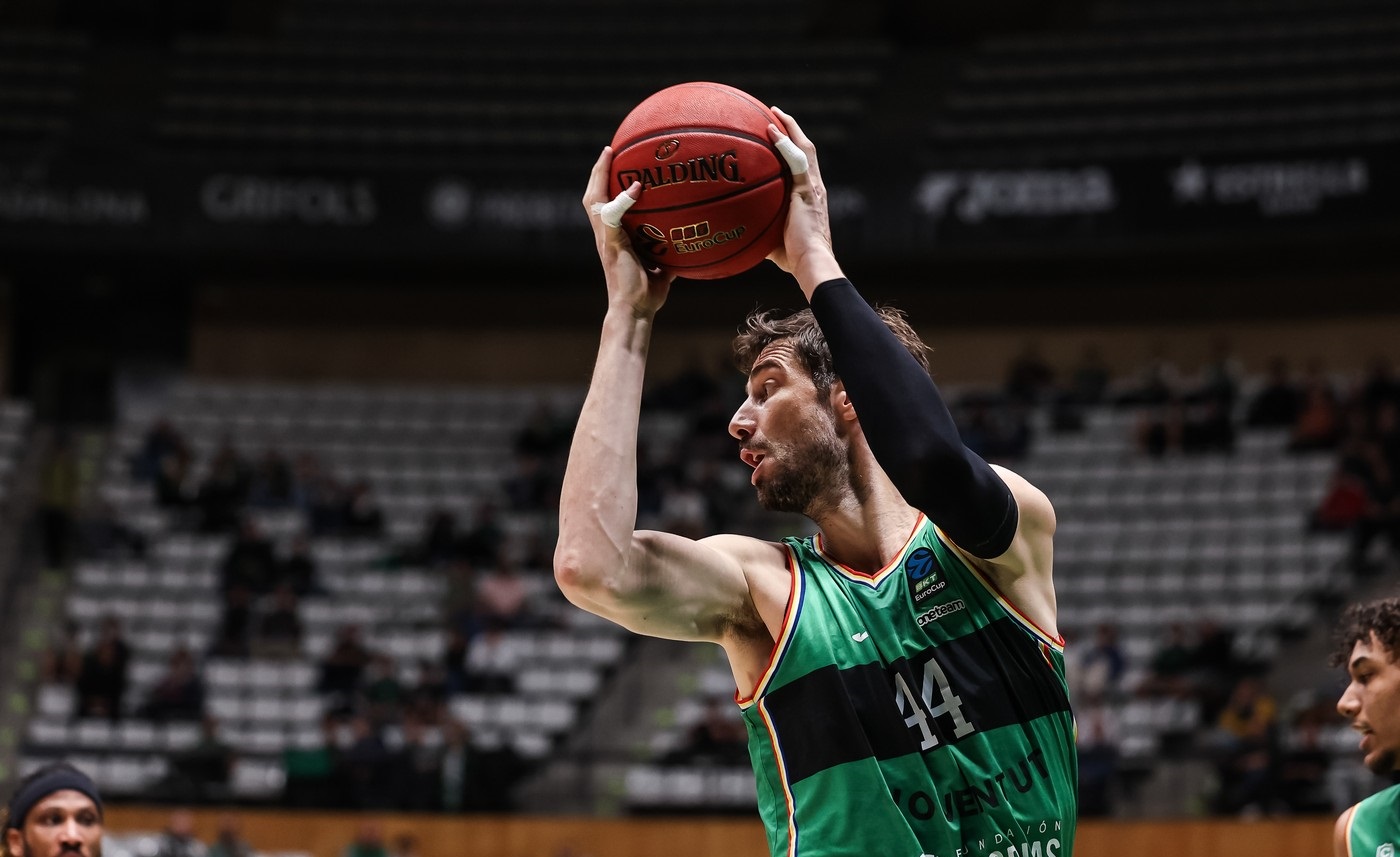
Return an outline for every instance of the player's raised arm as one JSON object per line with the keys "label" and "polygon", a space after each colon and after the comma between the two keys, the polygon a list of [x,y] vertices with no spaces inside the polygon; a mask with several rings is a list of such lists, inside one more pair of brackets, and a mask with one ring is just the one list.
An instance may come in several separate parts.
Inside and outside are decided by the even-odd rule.
{"label": "player's raised arm", "polygon": [[826,195],[813,144],[792,117],[774,108],[787,127],[770,129],[770,135],[792,165],[794,184],[782,250],[770,257],[797,279],[827,340],[837,372],[859,416],[861,427],[879,464],[909,503],[923,511],[967,553],[1009,567],[1011,571],[1049,570],[1050,536],[1054,527],[1054,512],[1043,494],[1017,475],[990,465],[963,444],[956,425],[926,367],[894,335],[841,272],[832,247]]}
{"label": "player's raised arm", "polygon": [[672,277],[645,269],[616,222],[640,191],[636,186],[610,200],[607,192],[611,152],[605,149],[594,167],[583,202],[590,216],[607,283],[608,304],[593,376],[574,436],[561,491],[559,534],[555,557],[555,578],[566,596],[576,605],[641,633],[669,638],[718,641],[730,617],[752,611],[740,564],[721,548],[725,542],[702,543],[664,533],[636,532],[637,492],[636,456],[639,415],[646,363],[655,316],[667,297]]}

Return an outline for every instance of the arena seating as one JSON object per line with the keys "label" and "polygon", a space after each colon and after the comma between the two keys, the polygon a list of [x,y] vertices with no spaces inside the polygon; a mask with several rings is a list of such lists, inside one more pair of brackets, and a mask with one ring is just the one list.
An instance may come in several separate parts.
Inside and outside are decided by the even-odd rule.
{"label": "arena seating", "polygon": [[[117,616],[133,652],[122,722],[76,717],[72,687],[44,686],[28,733],[28,765],[60,753],[79,758],[114,795],[141,793],[170,773],[170,754],[191,748],[201,739],[198,723],[151,723],[133,715],[179,645],[201,657],[211,644],[222,610],[219,569],[232,537],[190,532],[177,512],[157,506],[151,484],[133,479],[131,461],[158,415],[166,417],[180,430],[203,467],[226,436],[250,457],[267,448],[315,454],[339,480],[369,479],[386,516],[382,538],[316,538],[311,546],[324,596],[309,596],[301,602],[302,658],[289,661],[208,658],[203,664],[207,711],[238,758],[230,786],[235,799],[274,799],[284,786],[281,754],[288,748],[320,746],[325,700],[316,690],[317,662],[327,654],[338,628],[359,626],[369,650],[391,656],[406,687],[417,681],[420,664],[442,660],[446,634],[443,572],[427,567],[381,568],[397,546],[420,539],[430,508],[456,510],[465,521],[481,503],[497,502],[511,465],[514,434],[541,400],[575,408],[578,389],[376,391],[358,388],[191,384],[176,389],[160,412],[132,410],[124,415],[114,436],[101,491],[126,523],[142,530],[150,542],[147,558],[84,560],[76,570],[66,612],[83,627],[86,645],[102,617]],[[504,631],[502,649],[517,673],[516,690],[508,695],[458,695],[449,700],[449,713],[470,728],[474,741],[486,747],[506,743],[526,760],[539,759],[567,732],[624,650],[621,630],[564,605],[547,569],[524,570],[541,627]],[[541,512],[503,513],[513,551],[526,552],[552,525]],[[282,543],[307,529],[301,511],[282,508],[250,511],[269,536]],[[391,727],[389,744],[402,736]]]}

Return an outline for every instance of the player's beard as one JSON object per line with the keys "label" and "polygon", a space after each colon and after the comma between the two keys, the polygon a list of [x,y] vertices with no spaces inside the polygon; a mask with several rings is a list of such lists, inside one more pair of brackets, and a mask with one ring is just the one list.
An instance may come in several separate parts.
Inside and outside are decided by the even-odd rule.
{"label": "player's beard", "polygon": [[1365,764],[1373,773],[1384,776],[1400,771],[1400,754],[1394,749],[1388,749],[1377,753],[1374,758]]}
{"label": "player's beard", "polygon": [[816,511],[835,502],[834,496],[847,482],[848,463],[846,450],[835,431],[828,413],[818,412],[797,441],[792,443],[768,444],[765,449],[764,463],[768,472],[757,487],[759,504],[771,511],[800,513],[812,518]]}

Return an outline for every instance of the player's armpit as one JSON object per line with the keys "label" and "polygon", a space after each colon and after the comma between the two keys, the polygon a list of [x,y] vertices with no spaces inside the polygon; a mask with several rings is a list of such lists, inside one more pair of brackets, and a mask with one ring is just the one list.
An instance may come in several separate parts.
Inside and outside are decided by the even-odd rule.
{"label": "player's armpit", "polygon": [[556,580],[567,598],[576,605],[640,634],[675,640],[720,642],[733,624],[755,614],[742,563],[730,540],[699,542],[672,534],[653,531],[636,531],[621,567],[588,567],[585,561],[563,556],[556,563]]}
{"label": "player's armpit", "polygon": [[1053,558],[1052,540],[1057,523],[1053,506],[1045,494],[1020,475],[1000,465],[989,465],[1008,487],[1018,508],[1018,519],[1015,534],[1005,552],[987,561],[993,565],[1015,574],[1042,573],[1049,575]]}

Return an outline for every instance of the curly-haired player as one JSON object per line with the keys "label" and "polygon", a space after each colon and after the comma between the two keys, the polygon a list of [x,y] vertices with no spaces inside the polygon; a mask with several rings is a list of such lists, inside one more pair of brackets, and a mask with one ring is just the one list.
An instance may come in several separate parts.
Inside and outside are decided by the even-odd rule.
{"label": "curly-haired player", "polygon": [[[1365,766],[1379,775],[1400,773],[1400,598],[1390,598],[1350,607],[1344,615],[1338,638],[1338,647],[1333,656],[1333,665],[1346,667],[1351,680],[1338,702],[1338,710],[1362,736],[1359,744]],[[1394,854],[1400,841],[1400,785],[1395,785],[1364,799],[1341,814],[1334,831],[1334,851],[1337,857],[1368,857]]]}

